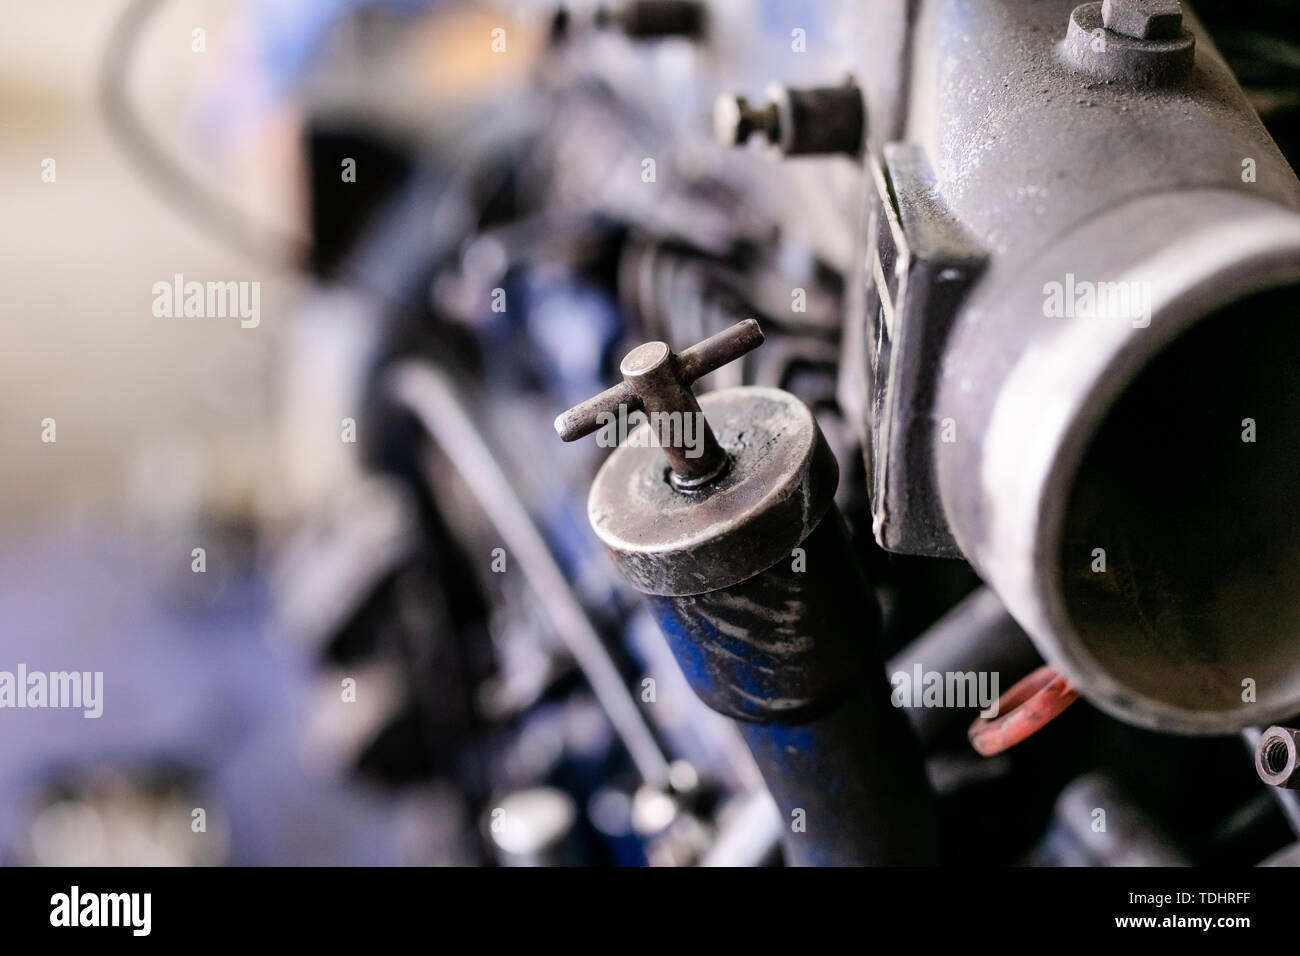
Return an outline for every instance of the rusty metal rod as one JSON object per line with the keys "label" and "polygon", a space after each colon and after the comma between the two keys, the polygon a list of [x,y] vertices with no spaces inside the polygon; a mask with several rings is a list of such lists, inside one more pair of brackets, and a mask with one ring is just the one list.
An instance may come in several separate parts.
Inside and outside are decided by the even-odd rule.
{"label": "rusty metal rod", "polygon": [[[746,319],[686,349],[677,355],[676,368],[683,384],[688,388],[697,380],[758,347],[765,338],[756,320]],[[564,442],[574,441],[592,433],[600,427],[602,415],[617,414],[620,407],[642,409],[641,401],[631,384],[626,380],[569,409],[555,419],[555,429]]]}

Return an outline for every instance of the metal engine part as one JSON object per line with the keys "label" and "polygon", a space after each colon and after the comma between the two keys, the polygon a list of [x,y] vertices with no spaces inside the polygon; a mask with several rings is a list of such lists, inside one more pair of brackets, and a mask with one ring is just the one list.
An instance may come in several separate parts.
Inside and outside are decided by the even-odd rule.
{"label": "metal engine part", "polygon": [[1118,1],[1104,22],[1100,3],[926,0],[916,20],[906,142],[884,146],[875,162],[866,293],[854,341],[867,357],[860,406],[873,425],[874,521],[878,540],[890,550],[968,558],[1038,645],[1096,705],[1127,721],[1180,733],[1224,733],[1300,711],[1300,657],[1294,641],[1300,610],[1290,585],[1300,572],[1300,510],[1288,488],[1300,472],[1300,329],[1289,315],[1300,270],[1300,185],[1204,30],[1190,14],[1171,36],[1129,37]]}

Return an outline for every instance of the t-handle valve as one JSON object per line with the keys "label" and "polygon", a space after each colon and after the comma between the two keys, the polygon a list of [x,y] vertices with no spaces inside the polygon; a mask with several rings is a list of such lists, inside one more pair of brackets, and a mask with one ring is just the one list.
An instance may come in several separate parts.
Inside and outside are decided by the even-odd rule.
{"label": "t-handle valve", "polygon": [[[596,431],[611,416],[617,416],[620,408],[645,411],[657,443],[661,447],[671,466],[673,486],[683,490],[698,488],[723,474],[729,462],[690,388],[696,380],[750,352],[765,340],[756,320],[747,319],[679,353],[673,353],[665,342],[648,342],[627,353],[620,366],[624,381],[564,412],[555,419],[555,429],[563,441],[572,441]],[[698,439],[694,448],[684,447],[683,436],[691,432],[686,418],[693,415]]]}

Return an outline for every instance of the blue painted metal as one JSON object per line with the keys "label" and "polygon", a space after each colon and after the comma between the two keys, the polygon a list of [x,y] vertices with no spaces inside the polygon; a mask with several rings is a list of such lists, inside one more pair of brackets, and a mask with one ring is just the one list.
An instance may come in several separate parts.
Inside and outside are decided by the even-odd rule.
{"label": "blue painted metal", "polygon": [[851,551],[847,528],[834,508],[800,546],[805,553],[799,561],[783,562],[738,585],[688,597],[650,596],[653,612],[689,684],[709,706],[742,722],[743,734],[786,820],[785,849],[788,862],[800,865],[875,865],[937,862],[937,837],[932,799],[919,753],[904,715],[890,704],[889,688],[877,646],[880,613]]}

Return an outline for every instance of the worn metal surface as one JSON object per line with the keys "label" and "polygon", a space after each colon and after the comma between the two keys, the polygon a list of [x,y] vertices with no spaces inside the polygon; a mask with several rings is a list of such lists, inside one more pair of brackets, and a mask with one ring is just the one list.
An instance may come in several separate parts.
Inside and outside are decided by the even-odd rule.
{"label": "worn metal surface", "polygon": [[[787,861],[797,864],[927,863],[937,859],[937,836],[932,797],[918,750],[903,713],[892,707],[878,652],[879,608],[859,569],[844,520],[832,503],[839,475],[836,462],[810,410],[794,396],[775,388],[749,387],[715,391],[699,400],[731,464],[720,476],[691,491],[675,485],[657,449],[632,437],[607,460],[593,483],[589,499],[589,519],[625,579],[650,596],[651,608],[689,684],[707,705],[742,722],[746,739],[790,830],[782,829]],[[641,365],[656,367],[665,360],[667,346],[658,346],[625,362],[624,377],[631,383]]]}
{"label": "worn metal surface", "polygon": [[[916,8],[906,139],[934,173],[925,195],[925,216],[954,224],[988,258],[932,344],[920,374],[933,382],[932,400],[917,392],[906,435],[930,449],[908,460],[916,487],[936,486],[947,532],[1049,659],[1097,705],[1132,723],[1181,732],[1223,733],[1300,711],[1300,656],[1284,636],[1294,632],[1295,607],[1276,596],[1300,561],[1300,509],[1274,489],[1294,485],[1296,400],[1287,375],[1297,345],[1284,294],[1224,317],[1218,327],[1237,367],[1257,370],[1219,383],[1220,408],[1237,402],[1273,409],[1277,440],[1259,451],[1259,467],[1173,468],[1200,447],[1183,429],[1167,462],[1156,450],[1171,436],[1132,437],[1127,465],[1113,457],[1119,445],[1094,442],[1117,402],[1160,356],[1208,316],[1300,277],[1300,186],[1195,17],[1183,17],[1195,44],[1190,68],[1182,76],[1100,75],[1072,60],[1065,41],[1075,4],[1066,0],[925,0]],[[1132,284],[1150,299],[1138,322],[1049,313],[1045,293],[1078,279],[1097,285]],[[1088,574],[1093,547],[1107,548],[1125,584],[1102,595]],[[1205,373],[1194,354],[1169,401],[1197,403]],[[924,521],[887,542],[931,539],[927,553],[949,554]],[[1146,475],[1146,494],[1107,494],[1105,480]],[[845,339],[870,353],[869,314],[858,312]],[[1181,421],[1157,401],[1129,414],[1132,421]],[[1264,673],[1257,703],[1243,703],[1241,679]],[[1182,42],[1135,40],[1107,30],[1107,47],[1119,55],[1129,44]],[[1276,530],[1269,538],[1253,514],[1271,514]],[[1207,508],[1194,536],[1187,508]],[[1222,453],[1239,438],[1214,431]]]}
{"label": "worn metal surface", "polygon": [[[733,361],[762,344],[763,334],[756,320],[747,319],[687,349],[676,356],[676,375],[683,386],[688,387],[701,377],[712,372]],[[560,414],[555,421],[555,429],[563,441],[573,441],[595,432],[600,426],[600,415],[616,415],[621,407],[642,409],[641,397],[631,383],[624,381]],[[662,343],[647,343],[634,352],[649,346],[666,346]]]}
{"label": "worn metal surface", "polygon": [[775,389],[748,387],[722,390],[701,397],[700,403],[732,465],[714,482],[688,495],[674,488],[659,448],[631,443],[613,451],[596,476],[588,500],[589,520],[624,578],[646,594],[689,595],[725,588],[754,576],[784,558],[813,530],[831,505],[839,469],[809,409],[794,396]]}
{"label": "worn metal surface", "polygon": [[731,586],[689,596],[651,597],[652,610],[678,661],[696,693],[713,709],[740,720],[801,722],[835,704],[849,689],[863,681],[872,640],[879,630],[879,611],[865,592],[865,584],[850,549],[842,517],[834,509],[800,545],[803,555],[786,557],[762,573]]}
{"label": "worn metal surface", "polygon": [[1168,16],[1152,17],[1137,13],[1132,7],[1138,0],[1124,0],[1112,7],[1126,11],[1118,20],[1122,27],[1112,26],[1104,16],[1102,3],[1090,3],[1079,6],[1071,14],[1067,36],[1061,48],[1064,59],[1073,68],[1107,82],[1120,82],[1136,86],[1151,86],[1176,82],[1186,77],[1194,67],[1195,35],[1181,27],[1181,12],[1176,18]]}
{"label": "worn metal surface", "polygon": [[776,126],[768,129],[768,140],[785,156],[840,154],[858,155],[863,147],[867,121],[861,90],[853,83],[843,85],[801,89],[772,84],[765,90],[769,101],[775,106]]}
{"label": "worn metal surface", "polygon": [[1165,40],[1177,38],[1182,33],[1182,6],[1180,0],[1104,0],[1101,5],[1104,25],[1106,29],[1138,39]]}
{"label": "worn metal surface", "polygon": [[[696,488],[715,480],[728,465],[728,461],[690,388],[680,372],[677,358],[664,342],[652,342],[639,346],[626,356],[620,367],[624,380],[636,393],[640,406],[650,418],[648,426],[654,434],[654,444],[663,451],[671,470],[671,480],[678,489]],[[694,420],[695,448],[685,448],[686,431],[685,421]]]}
{"label": "worn metal surface", "polygon": [[742,729],[784,817],[786,861],[793,865],[931,865],[940,861],[933,797],[902,713],[889,704],[887,685],[878,669],[833,709],[807,723],[744,724]]}
{"label": "worn metal surface", "polygon": [[933,808],[918,749],[902,712],[891,706],[878,651],[879,610],[854,557],[843,518],[833,507],[800,546],[802,552],[741,583],[695,596],[651,597],[653,612],[692,688],[712,708],[744,722],[742,730],[787,823],[802,822],[783,835],[788,861],[803,865],[919,863],[934,862],[937,853]]}
{"label": "worn metal surface", "polygon": [[882,162],[869,164],[877,200],[870,258],[872,278],[863,309],[864,341],[869,343],[869,394],[871,450],[869,457],[873,531],[883,548],[898,552],[957,557],[961,554],[949,531],[934,477],[932,445],[934,429],[946,425],[930,418],[942,351],[952,321],[967,292],[984,267],[986,254],[944,206],[924,151],[905,143],[886,144]]}

